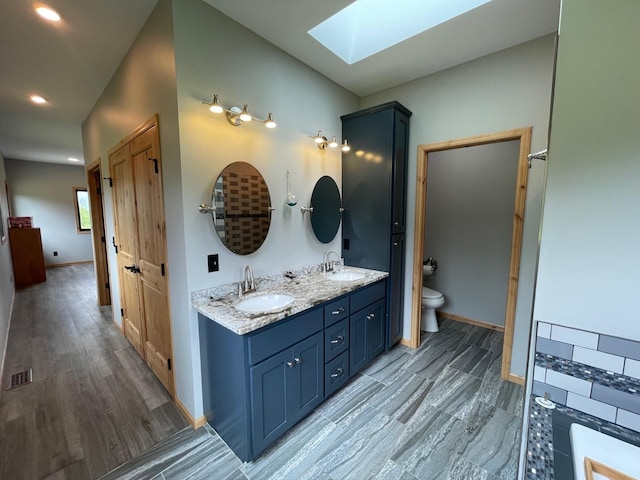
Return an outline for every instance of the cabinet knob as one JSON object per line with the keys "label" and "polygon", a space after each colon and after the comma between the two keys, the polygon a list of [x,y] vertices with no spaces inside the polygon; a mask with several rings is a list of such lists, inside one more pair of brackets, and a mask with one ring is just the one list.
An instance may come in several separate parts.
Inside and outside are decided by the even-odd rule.
{"label": "cabinet knob", "polygon": [[375,314],[373,313],[371,313],[367,315],[366,318],[366,319],[370,320],[374,318],[375,318]]}
{"label": "cabinet knob", "polygon": [[398,246],[398,242],[394,242],[393,246],[394,244],[394,246]]}
{"label": "cabinet knob", "polygon": [[296,364],[300,364],[301,362],[301,358],[297,357],[295,357],[294,360]]}
{"label": "cabinet knob", "polygon": [[338,315],[344,312],[345,311],[343,307],[341,307],[336,310],[334,310],[330,313],[333,315]]}
{"label": "cabinet knob", "polygon": [[338,344],[343,342],[344,341],[344,337],[340,335],[341,336],[337,336],[334,340],[333,338],[330,343],[333,344]]}
{"label": "cabinet knob", "polygon": [[294,366],[293,363],[294,362],[288,361],[286,362],[285,362],[287,367],[290,368],[292,368]]}
{"label": "cabinet knob", "polygon": [[342,368],[337,368],[335,372],[331,373],[331,378],[337,378],[343,375],[344,371]]}
{"label": "cabinet knob", "polygon": [[399,225],[399,221],[395,221],[397,222],[394,222],[394,226],[398,226]]}

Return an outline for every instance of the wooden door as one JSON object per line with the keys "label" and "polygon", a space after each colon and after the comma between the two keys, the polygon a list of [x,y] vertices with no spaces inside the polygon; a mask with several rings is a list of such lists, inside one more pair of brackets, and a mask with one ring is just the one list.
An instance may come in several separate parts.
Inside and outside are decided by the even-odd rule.
{"label": "wooden door", "polygon": [[129,147],[125,145],[109,156],[110,170],[112,178],[118,273],[120,285],[121,310],[123,330],[124,334],[140,355],[144,358],[144,337],[138,280],[135,269],[138,256],[137,237],[137,218],[135,206],[135,192],[132,163],[129,156]]}
{"label": "wooden door", "polygon": [[101,159],[98,159],[87,167],[87,180],[91,211],[92,235],[94,250],[97,293],[98,305],[110,305],[111,301],[107,255],[106,234],[105,232],[102,187]]}
{"label": "wooden door", "polygon": [[157,117],[139,128],[137,132],[121,143],[121,147],[111,153],[109,158],[113,188],[114,213],[116,228],[116,240],[124,333],[168,391],[173,395],[174,385],[171,362],[172,342],[169,308],[168,277],[166,257],[166,236]]}
{"label": "wooden door", "polygon": [[160,173],[158,132],[156,124],[130,142],[130,156],[132,160],[137,212],[138,256],[136,264],[139,268],[139,282],[145,330],[145,350],[147,363],[168,390],[173,393],[173,378],[171,372],[171,331],[168,298],[168,289],[166,259],[166,227],[164,214],[162,181]]}

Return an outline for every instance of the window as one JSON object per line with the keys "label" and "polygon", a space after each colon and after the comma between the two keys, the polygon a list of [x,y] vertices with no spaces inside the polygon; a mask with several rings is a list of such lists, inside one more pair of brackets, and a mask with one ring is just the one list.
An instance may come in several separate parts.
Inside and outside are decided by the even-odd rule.
{"label": "window", "polygon": [[89,233],[91,230],[91,224],[89,200],[87,188],[83,187],[73,187],[74,195],[74,201],[76,217],[77,233]]}

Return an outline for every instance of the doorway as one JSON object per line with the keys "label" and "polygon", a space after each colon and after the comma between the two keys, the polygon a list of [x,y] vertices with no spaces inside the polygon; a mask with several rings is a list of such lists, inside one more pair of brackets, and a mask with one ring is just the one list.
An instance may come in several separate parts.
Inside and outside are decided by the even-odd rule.
{"label": "doorway", "polygon": [[416,215],[415,220],[411,331],[410,346],[417,348],[420,344],[421,309],[423,280],[423,267],[426,214],[427,186],[429,155],[454,149],[519,140],[514,201],[513,218],[509,259],[504,326],[504,339],[501,370],[502,379],[524,384],[524,378],[510,373],[520,263],[528,171],[527,156],[530,149],[532,127],[528,127],[501,132],[419,146],[416,183]]}
{"label": "doorway", "polygon": [[99,158],[87,167],[87,181],[91,213],[91,225],[92,231],[95,262],[95,268],[97,295],[98,306],[111,305],[111,299],[107,257],[107,250],[104,217],[104,210],[102,190],[102,186],[101,159]]}
{"label": "doorway", "polygon": [[166,241],[166,228],[159,137],[158,115],[155,115],[109,151],[109,160],[115,228],[115,240],[121,307],[123,333],[172,396],[174,388],[171,322],[169,303],[169,289]]}

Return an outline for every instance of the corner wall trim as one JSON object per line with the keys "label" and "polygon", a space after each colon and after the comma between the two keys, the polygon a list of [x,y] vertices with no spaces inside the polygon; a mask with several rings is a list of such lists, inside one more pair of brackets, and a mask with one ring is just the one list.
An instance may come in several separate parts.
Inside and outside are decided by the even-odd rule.
{"label": "corner wall trim", "polygon": [[510,373],[507,380],[513,383],[519,384],[524,386],[525,384],[525,377],[524,377]]}
{"label": "corner wall trim", "polygon": [[414,347],[410,339],[401,338],[399,342],[400,344],[408,347],[414,349],[418,348],[416,347]]}
{"label": "corner wall trim", "polygon": [[201,427],[208,422],[204,415],[196,419],[192,416],[188,410],[176,396],[175,399],[175,404],[178,409],[183,416],[192,427],[192,428],[197,429]]}

